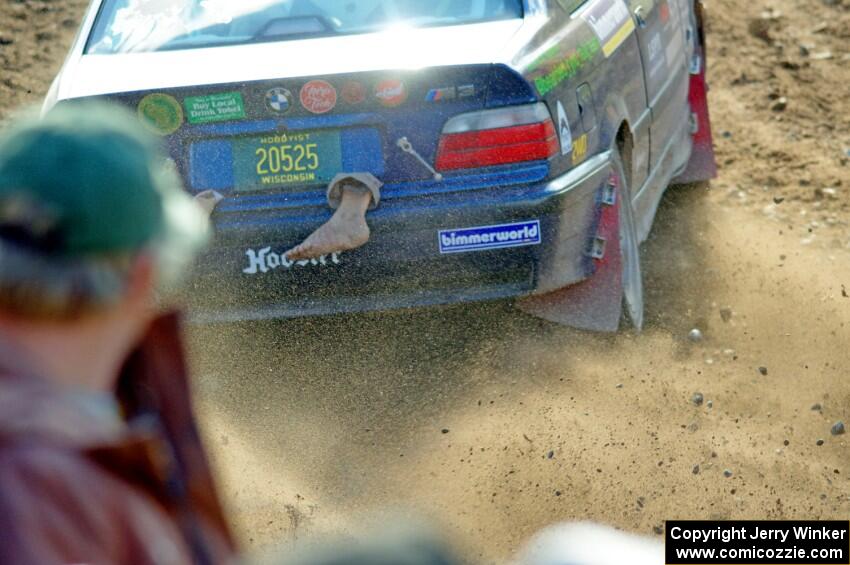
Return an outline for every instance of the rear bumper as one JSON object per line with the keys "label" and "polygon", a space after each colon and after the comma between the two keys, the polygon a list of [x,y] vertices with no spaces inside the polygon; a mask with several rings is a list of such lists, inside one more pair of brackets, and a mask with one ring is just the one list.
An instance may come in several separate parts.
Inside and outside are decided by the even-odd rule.
{"label": "rear bumper", "polygon": [[[364,248],[320,260],[292,264],[280,257],[330,216],[322,201],[283,203],[242,201],[225,205],[216,218],[217,234],[215,245],[200,259],[197,272],[186,298],[195,321],[208,323],[311,316],[500,299],[549,292],[585,279],[593,273],[593,261],[585,253],[599,218],[601,188],[610,174],[610,154],[605,153],[590,159],[563,176],[553,180],[478,189],[469,186],[452,188],[449,180],[446,192],[432,191],[425,197],[406,193],[410,187],[387,187],[380,208],[368,214],[373,237]],[[531,221],[540,221],[540,244],[451,254],[441,253],[438,232]]]}

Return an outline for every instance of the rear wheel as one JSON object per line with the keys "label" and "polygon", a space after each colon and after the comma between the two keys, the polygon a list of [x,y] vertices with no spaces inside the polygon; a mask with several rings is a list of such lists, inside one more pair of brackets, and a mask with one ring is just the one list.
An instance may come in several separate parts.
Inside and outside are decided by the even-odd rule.
{"label": "rear wheel", "polygon": [[618,152],[614,155],[614,172],[618,179],[619,215],[619,239],[622,264],[622,280],[624,311],[632,326],[638,330],[642,330],[644,318],[644,304],[642,274],[640,259],[639,243],[629,187],[622,160]]}

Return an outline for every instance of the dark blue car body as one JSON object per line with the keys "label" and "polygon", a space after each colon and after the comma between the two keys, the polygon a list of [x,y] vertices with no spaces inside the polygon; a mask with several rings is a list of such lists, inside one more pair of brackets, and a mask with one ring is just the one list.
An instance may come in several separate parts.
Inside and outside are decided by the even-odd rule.
{"label": "dark blue car body", "polygon": [[[138,110],[151,93],[177,100],[188,115],[190,100],[222,93],[239,94],[243,111],[236,117],[193,124],[186,118],[163,138],[191,193],[215,189],[225,197],[212,216],[215,241],[200,259],[187,297],[196,318],[208,321],[265,319],[547,295],[592,279],[607,258],[601,230],[614,163],[623,162],[637,241],[646,239],[663,190],[694,161],[694,136],[709,126],[689,99],[694,81],[703,78],[701,28],[694,0],[588,0],[584,2],[526,0],[523,18],[490,58],[464,55],[461,30],[469,27],[469,43],[488,25],[447,27],[446,47],[457,51],[457,65],[441,56],[412,68],[383,67],[385,54],[375,63],[327,61],[315,75],[289,69],[283,59],[276,74],[250,80],[164,79],[151,76],[149,88],[138,76],[95,90],[77,87],[111,66],[110,56],[142,75],[155,75],[157,55],[87,55],[83,45],[57,79],[48,102],[104,96]],[[308,261],[290,262],[282,254],[331,217],[322,183],[238,190],[239,155],[234,140],[286,133],[334,131],[340,134],[339,172],[371,172],[383,182],[381,206],[368,213],[372,239],[360,249]],[[473,112],[541,103],[545,104],[565,146],[563,127],[568,127],[571,147],[548,158],[443,172],[439,180],[413,155],[399,149],[398,141],[405,137],[429,165],[436,163],[442,131],[451,118]],[[440,244],[440,233],[473,233],[475,228],[539,226],[536,238],[514,245],[473,245],[453,253]],[[298,93],[315,80],[332,85],[339,97],[332,110],[317,115],[298,102]],[[172,77],[182,64],[216,65],[215,50],[201,48],[190,53],[160,54]],[[389,106],[372,94],[384,80],[403,85],[405,97]],[[284,116],[269,111],[268,94],[281,87],[294,95]],[[345,101],[340,94],[352,82],[365,86],[366,99]],[[367,42],[366,37],[304,40],[317,49],[324,43]],[[418,46],[439,42],[441,29],[428,29],[426,38],[410,40]],[[96,23],[98,2],[94,3],[84,31]],[[619,314],[621,295],[609,297]],[[711,176],[702,170],[688,179]]]}

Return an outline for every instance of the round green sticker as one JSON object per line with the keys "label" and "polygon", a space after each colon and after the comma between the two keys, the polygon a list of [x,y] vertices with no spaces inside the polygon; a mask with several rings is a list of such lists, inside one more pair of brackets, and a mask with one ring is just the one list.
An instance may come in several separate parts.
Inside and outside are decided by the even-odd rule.
{"label": "round green sticker", "polygon": [[163,135],[168,135],[173,133],[179,129],[184,121],[184,116],[182,108],[176,99],[170,95],[162,94],[149,94],[142,99],[138,106],[138,114],[143,124],[156,133]]}

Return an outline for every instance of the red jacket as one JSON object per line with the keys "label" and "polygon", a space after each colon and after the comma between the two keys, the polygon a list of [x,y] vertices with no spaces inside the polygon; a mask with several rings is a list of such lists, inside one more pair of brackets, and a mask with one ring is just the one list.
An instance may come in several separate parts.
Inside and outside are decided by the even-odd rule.
{"label": "red jacket", "polygon": [[184,360],[175,316],[160,319],[126,366],[118,388],[125,421],[99,417],[66,392],[40,378],[3,374],[0,358],[0,563],[5,565],[98,564],[214,564],[231,562],[235,548],[225,522],[192,414]]}

